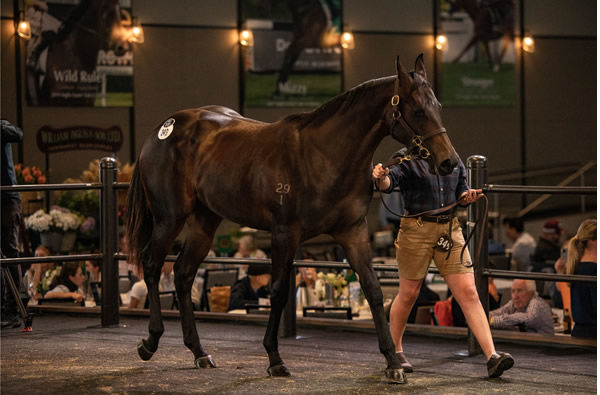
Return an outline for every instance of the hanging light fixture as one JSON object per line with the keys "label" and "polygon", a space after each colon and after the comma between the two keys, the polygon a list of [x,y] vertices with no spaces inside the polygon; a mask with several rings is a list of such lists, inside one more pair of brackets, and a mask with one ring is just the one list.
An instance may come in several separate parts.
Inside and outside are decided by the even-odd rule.
{"label": "hanging light fixture", "polygon": [[240,45],[247,47],[252,47],[254,44],[253,32],[248,29],[244,29],[239,32],[239,41]]}
{"label": "hanging light fixture", "polygon": [[525,33],[523,38],[522,41],[522,47],[525,52],[531,53],[535,52],[535,42],[532,35],[529,33]]}
{"label": "hanging light fixture", "polygon": [[144,42],[144,34],[143,29],[141,25],[136,17],[135,16],[132,20],[132,25],[130,31],[129,41],[135,43],[140,43],[140,44]]}
{"label": "hanging light fixture", "polygon": [[435,48],[438,50],[443,51],[447,49],[448,45],[448,40],[446,35],[444,34],[438,34],[435,39]]}
{"label": "hanging light fixture", "polygon": [[345,27],[340,37],[340,44],[342,48],[351,50],[355,48],[355,44],[354,37],[353,33],[348,29]]}
{"label": "hanging light fixture", "polygon": [[16,31],[19,37],[29,40],[31,37],[31,27],[29,21],[28,21],[24,18],[24,14],[21,10],[19,20]]}

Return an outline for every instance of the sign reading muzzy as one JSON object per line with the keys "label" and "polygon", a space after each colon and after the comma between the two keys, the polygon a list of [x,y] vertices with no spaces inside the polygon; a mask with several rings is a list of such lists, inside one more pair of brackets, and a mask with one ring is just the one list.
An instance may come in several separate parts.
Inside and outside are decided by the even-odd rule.
{"label": "sign reading muzzy", "polygon": [[64,151],[85,149],[112,152],[116,152],[121,148],[123,141],[123,134],[121,129],[117,126],[113,126],[105,129],[86,126],[77,126],[58,129],[51,128],[50,126],[44,126],[37,132],[36,139],[38,147],[43,153],[51,153]]}

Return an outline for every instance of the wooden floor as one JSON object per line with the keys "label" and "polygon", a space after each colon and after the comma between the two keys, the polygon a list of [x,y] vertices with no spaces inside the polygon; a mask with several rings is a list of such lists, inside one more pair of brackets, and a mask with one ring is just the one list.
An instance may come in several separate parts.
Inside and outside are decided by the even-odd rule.
{"label": "wooden floor", "polygon": [[498,379],[488,379],[483,356],[461,357],[456,354],[467,349],[464,339],[409,333],[405,339],[405,352],[415,367],[406,384],[391,384],[383,376],[385,361],[378,348],[376,336],[369,331],[351,331],[327,327],[299,327],[297,337],[279,339],[280,352],[293,376],[286,378],[269,378],[266,373],[268,362],[262,343],[265,327],[265,322],[208,322],[197,318],[197,327],[203,346],[215,359],[218,369],[194,369],[192,355],[183,344],[179,319],[165,318],[165,331],[159,349],[151,361],[144,362],[137,357],[136,342],[147,335],[147,317],[121,315],[121,326],[103,329],[96,315],[46,313],[34,319],[33,332],[25,333],[20,328],[1,330],[0,388],[1,394],[70,393],[144,393],[153,392],[174,393],[365,393],[370,394],[396,392],[419,393],[487,393],[496,392],[519,393],[595,393],[597,384],[596,348],[532,346],[511,344],[497,341],[497,349],[511,353],[516,361],[515,366]]}

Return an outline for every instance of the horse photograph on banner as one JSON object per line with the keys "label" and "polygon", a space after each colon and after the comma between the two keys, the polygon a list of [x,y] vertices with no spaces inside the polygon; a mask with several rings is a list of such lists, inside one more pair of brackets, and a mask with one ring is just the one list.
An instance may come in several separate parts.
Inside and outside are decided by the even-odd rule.
{"label": "horse photograph on banner", "polygon": [[131,44],[128,40],[128,27],[132,25],[129,11],[120,7],[120,0],[77,0],[59,2],[34,0],[24,13],[31,26],[32,36],[27,45],[27,54],[25,64],[26,86],[26,96],[29,105],[56,106],[131,106],[133,102],[133,53]]}
{"label": "horse photograph on banner", "polygon": [[514,106],[516,101],[516,93],[514,29],[515,9],[514,0],[440,0],[440,12],[441,30],[447,37],[447,46],[442,51],[442,75],[441,100],[444,105],[457,106]]}
{"label": "horse photograph on banner", "polygon": [[253,45],[244,47],[244,69],[245,95],[244,100],[246,107],[316,107],[341,92],[341,57],[342,49],[339,44],[339,38],[341,31],[341,0],[293,0],[289,1],[271,0],[242,0],[242,18],[245,29],[251,31],[253,36]]}

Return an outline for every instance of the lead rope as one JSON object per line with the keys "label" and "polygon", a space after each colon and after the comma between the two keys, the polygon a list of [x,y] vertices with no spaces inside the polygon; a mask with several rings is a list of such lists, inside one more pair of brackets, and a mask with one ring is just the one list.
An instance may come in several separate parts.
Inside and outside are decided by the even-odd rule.
{"label": "lead rope", "polygon": [[[488,197],[483,193],[482,198],[484,202],[484,208],[482,217],[476,220],[472,230],[468,234],[464,245],[461,250],[460,259],[462,265],[468,268],[472,267],[474,262],[479,260],[483,243],[485,224],[487,222],[488,210]],[[378,191],[383,205],[391,214],[400,218],[414,218],[426,215],[435,215],[449,210],[458,205],[458,201],[442,209],[437,209],[425,211],[416,214],[406,215],[400,214],[390,209],[383,198],[381,190],[378,188],[377,183],[373,181],[374,186],[376,191]],[[477,226],[479,226],[480,238],[479,243],[475,250],[471,264],[465,264],[463,261],[464,252],[467,247],[469,242],[476,230]],[[452,221],[450,221],[449,230],[449,235],[451,238],[452,232]],[[409,159],[404,159],[397,163],[399,164],[406,160],[411,160]],[[450,254],[450,250],[446,258],[447,260]]]}

